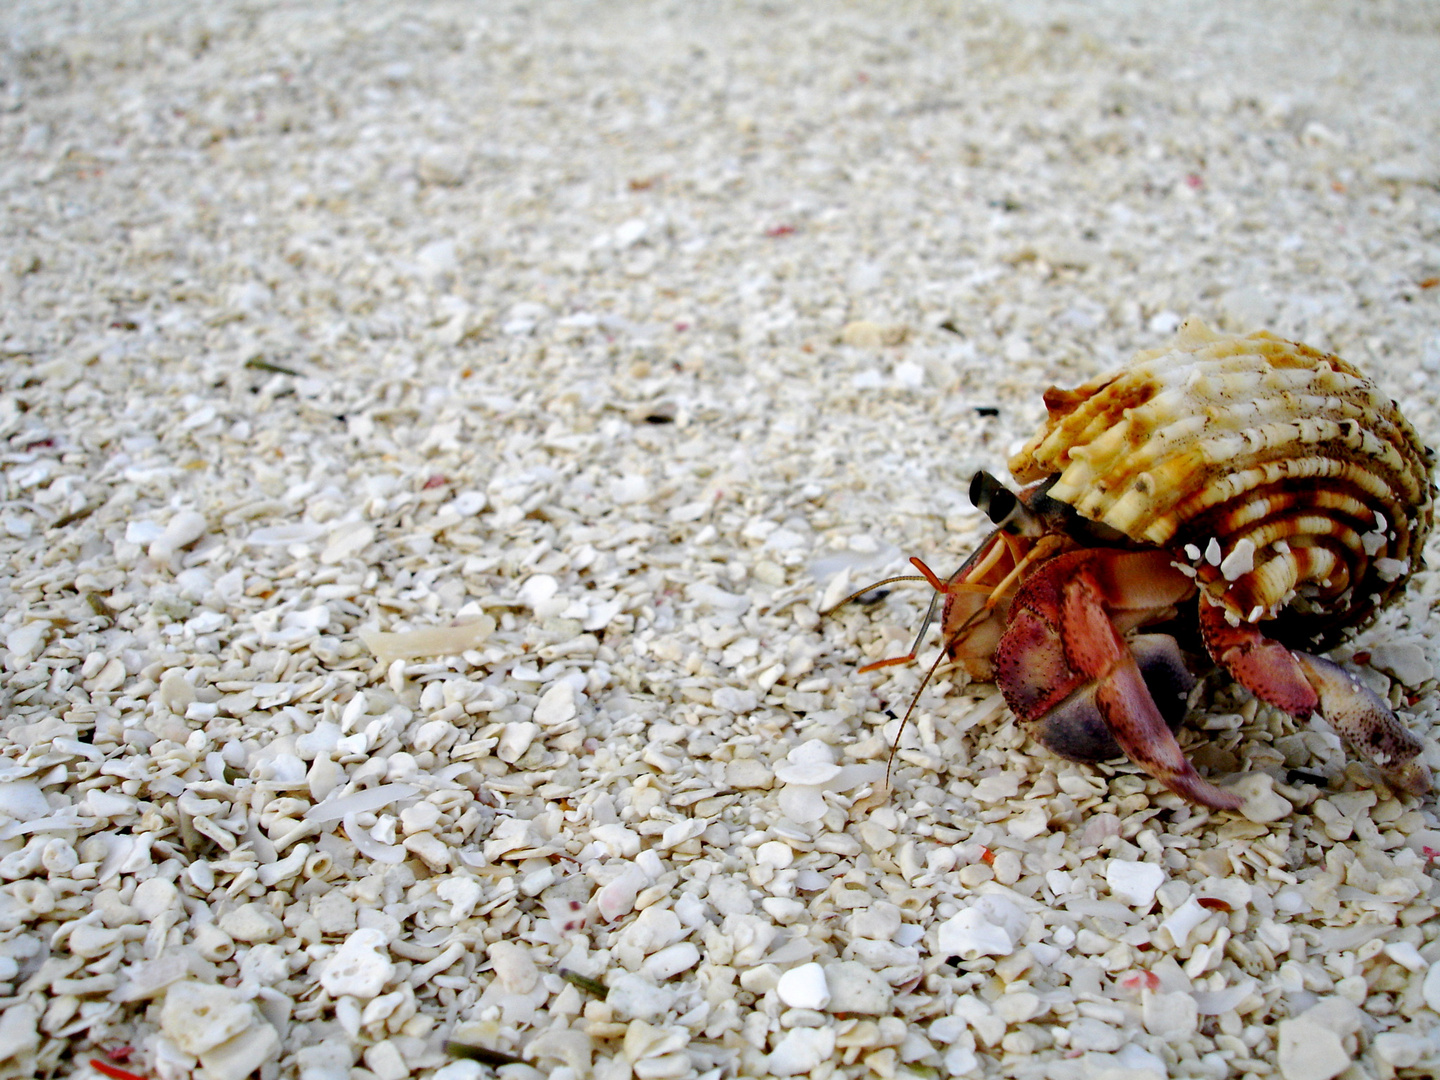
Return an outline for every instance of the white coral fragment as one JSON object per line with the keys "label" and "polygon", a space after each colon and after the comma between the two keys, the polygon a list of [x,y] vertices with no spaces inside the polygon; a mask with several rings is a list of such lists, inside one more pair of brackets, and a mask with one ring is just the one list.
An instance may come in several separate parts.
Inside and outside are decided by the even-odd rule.
{"label": "white coral fragment", "polygon": [[378,995],[394,971],[394,964],[384,952],[389,943],[385,933],[378,928],[364,928],[353,931],[325,962],[319,974],[320,985],[334,998],[345,996],[368,999]]}
{"label": "white coral fragment", "polygon": [[368,650],[382,663],[387,665],[398,659],[414,659],[458,654],[478,647],[486,641],[496,628],[495,620],[486,614],[444,627],[437,627],[398,632],[386,632],[362,628],[356,632]]}
{"label": "white coral fragment", "polygon": [[1254,557],[1256,549],[1254,541],[1247,536],[1238,541],[1230,552],[1220,563],[1220,571],[1226,581],[1235,581],[1252,571],[1255,565]]}

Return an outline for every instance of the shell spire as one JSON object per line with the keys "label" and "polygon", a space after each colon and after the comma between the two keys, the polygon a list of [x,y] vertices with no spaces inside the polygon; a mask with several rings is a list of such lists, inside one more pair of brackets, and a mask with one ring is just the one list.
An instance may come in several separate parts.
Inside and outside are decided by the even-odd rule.
{"label": "shell spire", "polygon": [[1166,347],[1140,353],[1122,370],[1071,390],[1052,389],[1044,395],[1049,416],[1041,430],[1010,460],[1010,470],[1022,484],[1057,475],[1047,494],[1138,543],[1166,547],[1192,568],[1203,587],[1236,620],[1255,622],[1281,618],[1303,636],[1320,638],[1363,621],[1395,594],[1417,567],[1434,517],[1433,458],[1391,399],[1344,359],[1263,332],[1242,336],[1220,335],[1192,317]]}

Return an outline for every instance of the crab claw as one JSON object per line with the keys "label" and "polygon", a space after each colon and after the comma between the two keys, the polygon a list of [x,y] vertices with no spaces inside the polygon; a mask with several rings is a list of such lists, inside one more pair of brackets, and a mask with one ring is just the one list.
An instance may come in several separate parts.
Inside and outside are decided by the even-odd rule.
{"label": "crab claw", "polygon": [[1165,554],[1082,551],[1056,557],[1026,583],[1014,598],[1011,622],[995,654],[997,679],[1013,712],[1032,726],[1041,743],[1069,760],[1098,760],[1123,754],[1181,797],[1215,809],[1237,809],[1243,800],[1203,779],[1184,756],[1156,694],[1174,711],[1189,680],[1173,640],[1160,634],[1126,639],[1121,633],[1152,613],[1167,611],[1191,589],[1189,580],[1171,571]]}
{"label": "crab claw", "polygon": [[1187,759],[1153,699],[1135,659],[1107,613],[1097,583],[1084,573],[1066,583],[1062,612],[1065,646],[1071,665],[1094,680],[1096,704],[1108,728],[1128,758],[1183,798],[1216,809],[1238,810],[1244,800],[1235,793],[1221,789],[1202,778]]}
{"label": "crab claw", "polygon": [[[1052,752],[1068,760],[1083,762],[1098,762],[1121,757],[1123,753],[1098,707],[1095,684],[1087,680],[1046,712],[1036,723],[1032,733],[1036,740]],[[1166,724],[1173,732],[1187,713],[1188,696],[1197,681],[1186,666],[1174,638],[1165,634],[1134,634],[1125,639],[1150,695]]]}
{"label": "crab claw", "polygon": [[1264,636],[1251,624],[1230,625],[1221,606],[1201,602],[1200,620],[1205,643],[1213,658],[1258,698],[1302,720],[1317,711],[1350,746],[1378,767],[1390,785],[1419,796],[1431,791],[1431,771],[1419,758],[1424,744],[1401,723],[1382,699],[1352,675],[1331,661],[1286,647]]}
{"label": "crab claw", "polygon": [[1419,758],[1424,744],[1402,724],[1381,698],[1354,676],[1332,662],[1297,650],[1291,654],[1318,695],[1320,713],[1337,733],[1364,756],[1374,763],[1392,786],[1422,797],[1432,789],[1431,771]]}

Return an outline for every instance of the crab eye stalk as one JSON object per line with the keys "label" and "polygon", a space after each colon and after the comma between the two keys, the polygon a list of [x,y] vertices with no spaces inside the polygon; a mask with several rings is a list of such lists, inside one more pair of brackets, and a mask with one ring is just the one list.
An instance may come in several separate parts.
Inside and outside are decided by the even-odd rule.
{"label": "crab eye stalk", "polygon": [[970,500],[975,507],[983,512],[997,526],[1004,526],[1013,514],[1018,504],[1018,499],[1012,491],[990,473],[982,470],[976,472],[972,478],[969,493]]}

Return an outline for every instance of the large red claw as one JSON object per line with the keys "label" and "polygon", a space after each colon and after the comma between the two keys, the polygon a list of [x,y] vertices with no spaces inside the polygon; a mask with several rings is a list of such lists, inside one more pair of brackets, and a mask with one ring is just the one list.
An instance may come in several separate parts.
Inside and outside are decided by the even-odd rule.
{"label": "large red claw", "polygon": [[1066,583],[1062,613],[1063,636],[1071,664],[1095,681],[1096,705],[1115,739],[1128,758],[1181,797],[1215,809],[1237,810],[1243,801],[1238,795],[1221,789],[1202,778],[1187,759],[1155,703],[1134,658],[1106,612],[1092,583],[1084,573]]}
{"label": "large red claw", "polygon": [[1015,611],[1008,628],[995,652],[995,663],[998,682],[1010,708],[1022,722],[1035,722],[1058,705],[1087,680],[1066,662],[1065,649],[1057,627],[1032,610],[1023,609]]}

